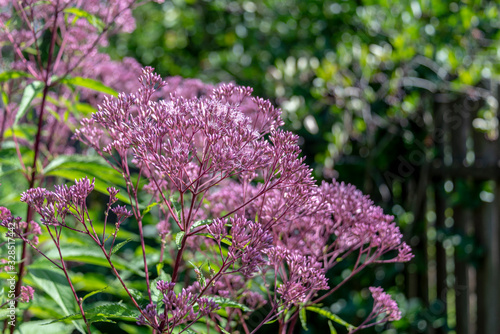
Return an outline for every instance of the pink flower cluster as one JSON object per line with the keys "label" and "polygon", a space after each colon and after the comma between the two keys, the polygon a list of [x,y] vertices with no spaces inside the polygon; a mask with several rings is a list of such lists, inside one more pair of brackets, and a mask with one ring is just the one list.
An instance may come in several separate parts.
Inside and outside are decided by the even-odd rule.
{"label": "pink flower cluster", "polygon": [[[369,265],[375,263],[409,261],[413,255],[392,218],[354,187],[340,182],[316,184],[297,144],[298,137],[279,128],[283,124],[279,111],[269,101],[251,96],[251,88],[224,84],[216,87],[200,85],[199,81],[164,81],[150,68],[145,68],[139,79],[139,87],[136,92],[105,99],[91,119],[83,119],[75,137],[90,146],[124,176],[132,203],[132,211],[120,205],[111,209],[121,221],[132,215],[140,222],[142,218],[138,203],[138,186],[134,185],[129,168],[129,161],[148,184],[144,187],[158,203],[158,231],[164,248],[166,237],[176,230],[177,255],[173,265],[172,282],[158,282],[157,289],[163,293],[162,308],[159,301],[153,302],[143,309],[139,321],[159,330],[194,319],[217,308],[211,299],[204,300],[208,293],[237,297],[243,301],[252,294],[243,295],[235,291],[238,274],[246,278],[275,276],[268,300],[276,318],[284,322],[283,313],[295,305],[314,305],[338,289],[344,282],[330,287],[325,274],[347,256],[354,256],[355,263],[347,280]],[[57,187],[53,192],[40,188],[28,190],[21,198],[41,214],[43,224],[64,224],[64,216],[71,207],[85,213],[85,200],[95,185],[84,178],[70,187]],[[218,263],[218,271],[210,269],[207,280],[201,268],[194,268],[197,278],[190,288],[178,293],[173,292],[179,270],[188,268],[183,262],[187,251],[194,257],[201,249],[211,263]],[[390,321],[398,318],[397,307],[382,290],[372,288],[376,315],[386,312]],[[109,188],[110,203],[116,202],[116,190]],[[254,305],[264,305],[258,298]],[[198,311],[192,308],[196,302],[199,306]],[[235,319],[241,315],[234,313]]]}
{"label": "pink flower cluster", "polygon": [[19,296],[19,301],[22,302],[26,303],[33,299],[35,289],[30,286],[22,286],[21,289],[20,298]]}
{"label": "pink flower cluster", "polygon": [[186,289],[184,288],[178,293],[174,292],[175,283],[159,280],[155,287],[159,290],[161,297],[161,301],[164,305],[163,313],[157,305],[149,304],[144,311],[144,314],[139,317],[138,324],[142,325],[147,324],[153,328],[162,332],[168,332],[172,329],[181,324],[194,321],[219,309],[219,305],[210,299],[201,297],[197,298],[197,294],[196,287],[192,286]]}
{"label": "pink flower cluster", "polygon": [[373,297],[374,301],[373,312],[372,312],[375,318],[381,314],[385,314],[386,319],[389,321],[395,321],[401,319],[401,313],[398,308],[397,304],[391,297],[391,296],[384,292],[382,288],[378,287],[370,287],[369,289]]}
{"label": "pink flower cluster", "polygon": [[[73,116],[74,100],[78,98],[87,108],[97,104],[104,95],[90,89],[77,86],[68,87],[56,83],[64,78],[83,77],[97,80],[116,90],[130,92],[139,88],[135,79],[141,72],[141,66],[135,59],[126,58],[122,61],[111,60],[108,54],[100,52],[99,48],[106,46],[110,35],[122,32],[132,32],[135,28],[135,21],[131,10],[146,1],[130,0],[61,0],[39,1],[24,0],[22,1],[0,1],[0,50],[9,62],[0,64],[3,69],[25,72],[30,77],[17,79],[15,81],[25,80],[26,84],[18,84],[11,87],[6,93],[10,95],[20,95],[28,84],[35,82],[51,85],[46,105],[56,117],[48,117],[44,125],[44,132],[51,133],[48,148],[52,153],[69,154],[73,151],[72,145],[65,145],[71,135],[71,129],[79,120]],[[9,95],[9,100],[13,101],[6,106],[6,112],[0,114],[0,123],[7,127],[13,124],[19,105],[15,102],[19,98]],[[41,42],[51,34],[53,52]],[[31,104],[40,112],[40,99],[36,98]],[[46,54],[50,54],[48,62]]]}

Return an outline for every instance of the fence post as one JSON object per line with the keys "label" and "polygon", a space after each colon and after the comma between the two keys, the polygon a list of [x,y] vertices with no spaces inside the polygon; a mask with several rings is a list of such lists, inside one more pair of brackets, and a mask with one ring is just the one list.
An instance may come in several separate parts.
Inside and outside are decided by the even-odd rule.
{"label": "fence post", "polygon": [[[500,333],[500,323],[499,318],[500,314],[500,242],[499,219],[500,192],[498,188],[498,175],[494,180],[496,184],[494,192],[495,199],[491,203],[482,202],[481,206],[475,211],[475,230],[478,243],[484,250],[483,255],[477,269],[477,333]],[[492,142],[487,140],[484,134],[474,131],[474,141],[476,157],[475,165],[479,168],[498,167],[498,141]]]}
{"label": "fence post", "polygon": [[[436,334],[443,334],[447,333],[447,300],[446,296],[447,292],[447,273],[446,269],[447,265],[446,252],[443,246],[443,233],[441,233],[445,228],[445,213],[447,206],[446,199],[443,194],[444,188],[444,181],[442,175],[433,176],[434,192],[434,206],[436,215],[435,226],[437,237],[435,245],[436,251],[436,305],[441,306],[436,309],[436,313],[444,315],[444,324],[436,329]],[[444,119],[444,115],[448,107],[445,103],[435,101],[434,106],[434,122],[435,126],[433,136],[434,143],[437,150],[436,154],[436,158],[434,162],[434,167],[439,168],[444,166],[444,152],[446,136],[448,130]]]}
{"label": "fence post", "polygon": [[[453,108],[447,111],[453,114],[452,118],[457,120],[451,130],[452,168],[460,169],[466,167],[467,145],[467,139],[469,138],[472,124],[471,113],[475,111],[467,102],[469,98],[460,96],[458,100],[453,103]],[[469,305],[470,291],[467,260],[457,251],[459,247],[464,247],[460,245],[455,247],[454,258],[454,276],[455,308],[456,312],[455,317],[456,321],[455,332],[462,334],[468,334],[470,325],[470,309]],[[463,238],[469,232],[469,210],[465,207],[464,203],[461,201],[453,207],[454,232]],[[462,178],[454,176],[453,181],[456,192],[458,182],[467,182],[470,177]]]}

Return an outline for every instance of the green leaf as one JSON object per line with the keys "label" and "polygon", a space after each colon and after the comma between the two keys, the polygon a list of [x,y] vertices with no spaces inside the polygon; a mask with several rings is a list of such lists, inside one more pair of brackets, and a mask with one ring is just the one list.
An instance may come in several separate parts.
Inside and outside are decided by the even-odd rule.
{"label": "green leaf", "polygon": [[197,227],[204,225],[209,225],[214,220],[210,219],[204,219],[206,220],[201,220],[197,221],[191,226],[191,230],[193,230]]}
{"label": "green leaf", "polygon": [[2,102],[4,106],[8,104],[9,103],[9,99],[7,94],[3,91],[1,93]]}
{"label": "green leaf", "polygon": [[228,307],[233,308],[237,308],[242,310],[245,312],[252,312],[253,310],[247,306],[239,303],[230,299],[218,296],[213,296],[215,297],[206,297],[211,299],[218,304],[221,308]]}
{"label": "green leaf", "polygon": [[21,71],[7,71],[0,73],[0,82],[8,81],[9,80],[24,77],[30,78],[33,76],[28,73]]}
{"label": "green leaf", "polygon": [[130,238],[114,246],[112,250],[110,255],[113,255],[114,254],[121,248],[126,244],[132,240]]}
{"label": "green leaf", "polygon": [[99,293],[104,291],[110,287],[108,286],[104,287],[104,288],[93,291],[85,295],[82,299],[82,301],[83,301],[92,296]]}
{"label": "green leaf", "polygon": [[302,328],[306,331],[308,331],[307,325],[306,310],[305,308],[301,308],[299,312],[299,318],[301,322]]}
{"label": "green leaf", "polygon": [[[70,315],[78,309],[78,305],[66,279],[61,273],[48,269],[30,267],[28,277],[32,281],[41,289],[46,293],[56,302],[63,312],[62,315]],[[85,333],[81,324],[74,322],[73,323],[80,332]]]}
{"label": "green leaf", "polygon": [[184,231],[181,231],[176,234],[176,236],[175,241],[178,249],[181,249],[182,245],[182,239],[185,233]]}
{"label": "green leaf", "polygon": [[324,316],[330,320],[334,321],[336,323],[341,325],[345,327],[349,330],[354,329],[356,329],[356,327],[350,324],[328,310],[326,309],[322,309],[318,307],[311,307],[313,306],[305,308],[309,311],[311,311],[319,314]]}
{"label": "green leaf", "polygon": [[119,93],[112,88],[105,85],[101,82],[93,79],[81,77],[66,77],[61,80],[61,83],[73,86],[77,86],[90,89],[117,97]]}
{"label": "green leaf", "polygon": [[[118,319],[128,321],[136,321],[136,320],[140,313],[139,311],[128,306],[120,303],[113,303],[111,304],[106,304],[87,309],[84,309],[86,318],[89,323],[100,322],[114,322],[109,319]],[[52,321],[51,323],[63,321],[76,320],[82,319],[81,313],[75,313],[68,316]]]}
{"label": "green leaf", "polygon": [[171,200],[172,206],[173,204],[173,209],[177,216],[179,221],[181,221],[181,217],[182,207],[180,203],[174,200]]}
{"label": "green leaf", "polygon": [[[67,261],[72,261],[95,265],[110,268],[109,264],[107,260],[100,249],[101,248],[86,246],[65,244],[61,246],[63,258]],[[117,270],[127,270],[144,277],[144,272],[141,271],[130,262],[117,257],[113,259],[113,264]],[[58,258],[58,253],[57,249],[52,249],[44,253],[50,258]]]}
{"label": "green leaf", "polygon": [[105,26],[104,22],[99,18],[79,8],[73,7],[69,7],[71,8],[65,8],[63,12],[67,14],[71,14],[75,15],[76,18],[82,18],[86,19],[89,23],[90,24],[95,27],[100,31],[98,32],[102,32]]}
{"label": "green leaf", "polygon": [[132,334],[151,334],[151,329],[145,326],[140,326],[128,324],[128,323],[121,322],[117,324],[125,333]]}
{"label": "green leaf", "polygon": [[151,209],[157,205],[158,205],[158,202],[155,202],[147,206],[143,213],[144,214],[148,213]]}
{"label": "green leaf", "polygon": [[337,334],[337,332],[332,323],[329,319],[328,321],[328,323],[330,330],[330,334]]}
{"label": "green leaf", "polygon": [[[221,243],[223,243],[229,246],[233,245],[232,244],[232,241],[226,238],[228,237],[232,237],[229,235],[225,238],[224,237],[221,241]],[[207,233],[198,233],[194,234],[197,235],[204,236],[209,238],[214,239],[214,238],[211,234]]]}
{"label": "green leaf", "polygon": [[185,329],[187,328],[183,329],[183,333],[184,332],[188,334],[197,334],[197,333],[189,328]]}
{"label": "green leaf", "polygon": [[158,276],[160,276],[163,272],[164,263],[162,262],[163,263],[158,263],[156,266]]}
{"label": "green leaf", "polygon": [[15,126],[21,118],[26,114],[30,106],[32,101],[37,94],[41,92],[44,86],[44,83],[40,81],[34,81],[25,87],[24,91],[14,122]]}
{"label": "green leaf", "polygon": [[76,103],[74,106],[74,110],[85,116],[87,116],[98,111],[97,110],[92,106],[90,104],[84,103]]}
{"label": "green leaf", "polygon": [[224,328],[219,325],[219,327],[222,333],[225,334],[231,334],[229,332],[224,329]]}
{"label": "green leaf", "polygon": [[[21,323],[18,328],[16,325],[17,331],[14,333],[31,334],[41,334],[45,333],[56,334],[65,334],[72,333],[74,327],[70,324],[66,324],[60,323],[48,324],[46,320],[31,320]],[[41,326],[44,326],[42,331]]]}

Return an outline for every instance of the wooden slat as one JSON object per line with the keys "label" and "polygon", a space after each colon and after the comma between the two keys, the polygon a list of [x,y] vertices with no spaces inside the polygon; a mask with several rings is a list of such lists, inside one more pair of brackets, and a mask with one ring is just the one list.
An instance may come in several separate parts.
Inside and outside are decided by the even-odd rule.
{"label": "wooden slat", "polygon": [[[478,242],[484,250],[484,254],[477,268],[477,333],[500,333],[499,311],[500,307],[500,242],[499,219],[500,192],[497,185],[495,191],[495,200],[490,203],[483,202],[481,206],[477,209],[474,215],[475,219],[475,229]],[[483,133],[474,132],[474,149],[476,156],[476,162],[482,166],[493,167],[498,166],[498,142],[487,141]],[[499,175],[497,175],[493,180],[498,180]]]}
{"label": "wooden slat", "polygon": [[[449,119],[457,120],[451,130],[451,145],[453,165],[466,167],[467,143],[467,139],[469,138],[472,126],[471,121],[471,114],[478,111],[462,107],[467,105],[467,97],[462,97],[453,104],[453,109],[447,111],[452,113]],[[465,259],[461,258],[458,247],[459,248],[464,246],[459,244],[455,249],[454,264],[454,273],[455,277],[454,284],[455,298],[456,324],[455,329],[456,333],[469,334],[470,309],[469,304],[469,293],[468,264]],[[453,215],[454,223],[453,230],[457,235],[465,236],[468,229],[468,223],[469,210],[465,207],[463,203],[459,203],[453,209]],[[471,176],[467,174],[466,178],[460,177],[454,177],[453,181],[456,186],[458,182],[466,182]]]}
{"label": "wooden slat", "polygon": [[[445,213],[447,206],[446,199],[444,196],[444,177],[440,176],[434,176],[433,181],[435,215],[436,214],[435,228],[438,233],[438,239],[436,241],[436,260],[436,303],[437,307],[436,312],[442,316],[444,316],[445,322],[443,325],[436,329],[436,334],[443,334],[447,333],[447,289],[447,261],[446,252],[443,246],[442,240],[439,236],[445,228]],[[437,136],[434,138],[436,149],[436,160],[444,162],[444,151],[447,127],[444,121],[444,115],[447,105],[442,103],[437,102],[434,106],[434,121],[435,127],[434,134]]]}

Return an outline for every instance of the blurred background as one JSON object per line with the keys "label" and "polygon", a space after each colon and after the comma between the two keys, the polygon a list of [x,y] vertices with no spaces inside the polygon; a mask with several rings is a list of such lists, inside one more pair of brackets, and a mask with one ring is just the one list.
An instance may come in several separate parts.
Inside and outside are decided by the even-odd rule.
{"label": "blurred background", "polygon": [[[152,66],[162,75],[199,78],[208,83],[229,82],[253,87],[255,94],[269,99],[282,108],[287,129],[299,134],[302,149],[318,180],[338,179],[355,185],[394,216],[416,256],[405,266],[392,264],[371,268],[325,303],[332,311],[351,323],[357,324],[370,311],[368,285],[384,286],[396,298],[403,312],[403,319],[390,325],[376,327],[364,333],[500,333],[500,280],[499,178],[498,107],[500,63],[500,5],[498,1],[476,0],[371,0],[317,1],[310,0],[226,1],[175,0],[141,7],[134,12],[138,27],[132,35],[115,35],[106,51],[115,59],[134,56],[141,64]],[[323,333],[328,329],[326,319],[319,316],[310,320],[308,331],[297,328],[302,333]],[[340,269],[329,280],[339,280],[344,273]]]}

